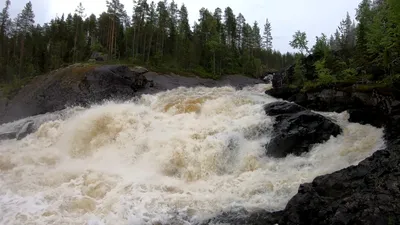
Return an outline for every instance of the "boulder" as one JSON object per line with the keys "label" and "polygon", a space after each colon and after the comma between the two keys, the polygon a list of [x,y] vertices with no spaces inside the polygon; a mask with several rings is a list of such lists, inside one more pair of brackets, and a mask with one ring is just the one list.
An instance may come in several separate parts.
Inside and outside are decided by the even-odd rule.
{"label": "boulder", "polygon": [[143,67],[137,66],[133,68],[131,68],[131,72],[132,71],[136,73],[143,74],[149,72],[149,70]]}
{"label": "boulder", "polygon": [[290,154],[293,154],[298,156],[309,151],[314,144],[326,142],[332,136],[336,136],[342,132],[340,127],[329,119],[321,115],[312,112],[296,104],[287,102],[274,102],[265,106],[266,113],[271,116],[276,116],[273,128],[273,137],[269,143],[265,146],[267,155],[278,158],[283,158]]}
{"label": "boulder", "polygon": [[0,141],[10,139],[14,139],[16,136],[16,132],[8,131],[10,132],[0,132]]}
{"label": "boulder", "polygon": [[0,140],[13,139],[15,139],[20,140],[24,138],[28,135],[35,131],[35,126],[34,128],[35,123],[33,121],[27,120],[29,121],[22,121],[18,123],[14,124],[9,124],[9,126],[5,126],[1,127],[0,132]]}
{"label": "boulder", "polygon": [[296,104],[280,101],[276,102],[274,102],[269,104],[264,107],[265,112],[270,116],[275,116],[283,114],[291,114],[307,110],[305,108],[297,104]]}
{"label": "boulder", "polygon": [[108,55],[100,52],[93,52],[90,58],[91,59],[95,60],[93,61],[98,61],[102,62],[107,60],[108,59]]}
{"label": "boulder", "polygon": [[30,121],[26,122],[18,132],[16,135],[16,139],[19,140],[23,139],[24,138],[28,135],[34,131],[34,123],[33,121]]}

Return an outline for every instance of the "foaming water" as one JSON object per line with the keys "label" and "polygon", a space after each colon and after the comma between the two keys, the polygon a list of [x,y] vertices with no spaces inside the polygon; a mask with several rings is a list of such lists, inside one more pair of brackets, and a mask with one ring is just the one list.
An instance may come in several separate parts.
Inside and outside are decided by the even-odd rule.
{"label": "foaming water", "polygon": [[290,156],[283,159],[273,159],[265,156],[263,145],[269,141],[273,118],[264,115],[263,105],[277,100],[263,93],[269,86],[263,84],[238,90],[230,87],[212,88],[180,88],[154,95],[144,95],[137,101],[120,103],[110,102],[83,110],[70,109],[68,116],[58,117],[41,125],[37,132],[20,141],[11,140],[0,142],[0,220],[0,224],[91,224],[127,224],[192,224],[224,211],[245,208],[250,211],[261,208],[273,211],[283,209],[288,201],[297,191],[299,184],[310,181],[316,177],[356,164],[383,146],[383,131],[372,126],[347,123],[347,114],[324,113],[339,123],[345,132],[341,135],[315,147],[311,152],[301,157]]}

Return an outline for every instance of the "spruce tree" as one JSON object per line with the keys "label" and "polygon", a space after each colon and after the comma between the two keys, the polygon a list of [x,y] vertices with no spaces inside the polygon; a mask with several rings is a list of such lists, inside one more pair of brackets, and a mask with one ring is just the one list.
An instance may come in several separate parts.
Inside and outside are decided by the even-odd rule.
{"label": "spruce tree", "polygon": [[271,25],[268,19],[266,19],[266,22],[264,26],[263,39],[263,47],[268,50],[270,51],[271,50],[273,46],[272,44],[273,38],[271,33],[272,27],[271,29]]}
{"label": "spruce tree", "polygon": [[21,77],[23,72],[24,53],[25,49],[24,47],[26,36],[30,34],[32,31],[35,20],[34,21],[35,16],[33,11],[32,8],[32,3],[29,1],[25,6],[21,13],[18,15],[17,19],[18,23],[17,24],[17,28],[20,34],[20,49],[19,70],[19,77]]}

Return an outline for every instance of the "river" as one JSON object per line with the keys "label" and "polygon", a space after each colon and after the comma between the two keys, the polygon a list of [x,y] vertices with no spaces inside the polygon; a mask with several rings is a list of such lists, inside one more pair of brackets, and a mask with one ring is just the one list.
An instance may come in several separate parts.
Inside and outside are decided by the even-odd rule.
{"label": "river", "polygon": [[[36,132],[19,141],[7,140],[0,142],[0,225],[30,224],[83,225],[193,224],[216,215],[222,212],[244,208],[250,211],[260,209],[272,211],[283,209],[292,196],[296,195],[299,184],[312,181],[317,176],[333,172],[357,163],[369,156],[384,145],[383,130],[367,125],[348,123],[348,113],[321,113],[337,121],[344,133],[324,143],[314,146],[311,152],[302,156],[289,156],[283,159],[266,158],[264,145],[268,143],[272,130],[273,118],[266,115],[263,109],[264,105],[278,100],[264,94],[269,85],[259,84],[239,90],[229,87],[208,88],[204,87],[188,88],[179,88],[151,95],[144,95],[134,101],[122,102],[117,101],[94,105],[88,108],[74,107],[66,109],[62,114],[53,113],[45,116],[51,119],[40,126]],[[11,127],[12,123],[0,127]]]}

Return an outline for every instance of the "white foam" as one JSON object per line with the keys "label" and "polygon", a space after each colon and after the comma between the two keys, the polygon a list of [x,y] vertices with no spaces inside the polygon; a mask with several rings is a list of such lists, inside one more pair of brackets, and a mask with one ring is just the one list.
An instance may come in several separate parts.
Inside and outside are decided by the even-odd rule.
{"label": "white foam", "polygon": [[280,210],[297,191],[299,184],[310,181],[317,176],[335,171],[357,163],[383,146],[382,130],[369,126],[347,123],[346,114],[326,114],[338,121],[344,130],[344,134],[314,147],[312,151],[302,157],[289,156],[283,159],[266,158],[263,146],[268,140],[273,119],[264,114],[263,105],[276,100],[264,94],[269,85],[257,85],[238,91],[230,87],[214,88],[180,88],[154,95],[145,95],[139,101],[120,103],[110,102],[83,110],[75,110],[71,115],[43,124],[37,132],[20,141],[5,141],[0,143],[0,224],[83,224],[98,225],[121,224],[190,224],[216,214],[221,211],[242,208],[250,210],[261,208],[269,210]]}

